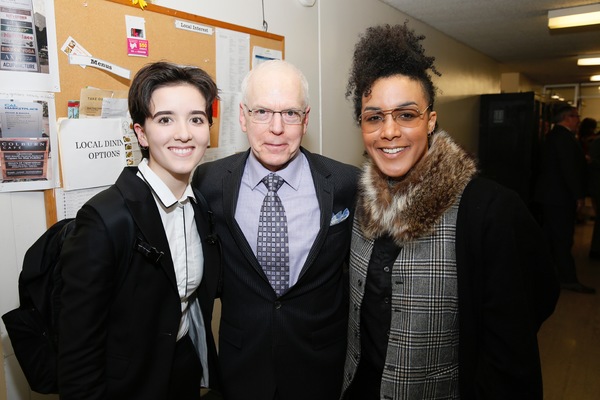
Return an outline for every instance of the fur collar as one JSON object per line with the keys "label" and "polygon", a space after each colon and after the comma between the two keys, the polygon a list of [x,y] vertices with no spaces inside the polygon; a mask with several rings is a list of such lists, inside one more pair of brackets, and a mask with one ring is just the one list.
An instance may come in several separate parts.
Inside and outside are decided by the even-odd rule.
{"label": "fur collar", "polygon": [[362,168],[358,198],[357,219],[363,233],[368,239],[374,239],[384,234],[391,234],[397,244],[417,238],[432,232],[433,228],[445,211],[454,204],[476,172],[476,162],[461,148],[456,144],[446,132],[440,131],[432,136],[427,154],[399,181],[388,180],[379,170],[369,157]]}

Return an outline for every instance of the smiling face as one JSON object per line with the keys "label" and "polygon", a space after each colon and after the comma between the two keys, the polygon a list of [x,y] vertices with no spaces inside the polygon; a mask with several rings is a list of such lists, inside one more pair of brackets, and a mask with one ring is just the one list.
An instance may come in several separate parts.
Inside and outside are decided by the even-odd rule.
{"label": "smiling face", "polygon": [[[246,99],[246,104],[240,104],[240,124],[242,129],[247,135],[251,150],[261,164],[271,171],[277,171],[285,168],[292,159],[298,154],[303,136],[306,132],[310,108],[305,103],[302,86],[299,77],[293,69],[281,65],[273,68],[264,68],[256,72],[248,84]],[[274,113],[272,120],[268,123],[254,122],[248,110],[262,109],[275,111],[288,110],[300,110],[306,112],[301,124],[284,124],[280,113]]]}
{"label": "smiling face", "polygon": [[381,128],[372,132],[367,132],[363,129],[363,138],[365,149],[381,172],[391,178],[400,178],[407,174],[419,161],[426,153],[428,149],[428,132],[434,131],[436,120],[436,112],[425,110],[429,105],[421,83],[402,75],[396,75],[391,77],[381,78],[375,81],[369,95],[362,98],[362,104],[361,113],[372,111],[383,111],[407,107],[425,111],[413,127],[405,127],[400,125],[393,119],[392,114],[385,115]]}
{"label": "smiling face", "polygon": [[151,117],[146,118],[144,125],[134,124],[134,129],[138,138],[140,145],[149,148],[149,156],[148,165],[175,194],[174,187],[183,184],[187,185],[191,173],[202,158],[209,143],[209,125],[206,111],[206,102],[204,97],[196,87],[188,84],[176,84],[178,85],[160,87],[153,92],[150,105]]}

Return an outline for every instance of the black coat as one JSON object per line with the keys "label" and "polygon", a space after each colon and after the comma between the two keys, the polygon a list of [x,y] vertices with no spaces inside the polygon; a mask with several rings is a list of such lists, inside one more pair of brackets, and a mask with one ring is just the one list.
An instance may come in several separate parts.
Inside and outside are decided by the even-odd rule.
{"label": "black coat", "polygon": [[545,138],[542,147],[542,154],[540,170],[540,174],[536,183],[534,194],[534,198],[537,202],[550,205],[574,207],[578,199],[584,199],[586,192],[586,161],[582,150],[573,133],[568,129],[560,125],[555,125]]}
{"label": "black coat", "polygon": [[[170,371],[181,315],[181,306],[172,259],[160,215],[150,189],[137,175],[137,167],[128,167],[122,172],[117,181],[108,191],[113,191],[114,204],[98,204],[102,194],[91,199],[77,214],[75,232],[65,241],[61,257],[63,284],[61,302],[59,350],[59,387],[61,400],[84,399],[131,400],[166,399],[169,386]],[[209,372],[212,387],[217,384],[216,351],[211,330],[212,309],[220,272],[220,257],[217,244],[208,244],[209,224],[200,205],[194,205],[196,222],[202,242],[204,257],[204,272],[202,281],[197,293],[205,324],[208,348]],[[121,211],[120,207],[126,207],[134,223],[132,236],[124,242],[114,243],[115,233],[106,229],[106,217],[99,209]],[[165,253],[157,263],[137,250],[135,244],[136,238]],[[123,256],[130,260],[123,264]],[[195,303],[191,298],[190,307]]]}
{"label": "black coat", "polygon": [[461,399],[542,399],[542,380],[537,339],[537,333],[542,323],[553,313],[560,291],[553,263],[541,230],[516,193],[509,191],[492,181],[476,178],[467,185],[461,198],[456,229],[456,255],[458,278],[460,327],[459,344],[459,374]]}

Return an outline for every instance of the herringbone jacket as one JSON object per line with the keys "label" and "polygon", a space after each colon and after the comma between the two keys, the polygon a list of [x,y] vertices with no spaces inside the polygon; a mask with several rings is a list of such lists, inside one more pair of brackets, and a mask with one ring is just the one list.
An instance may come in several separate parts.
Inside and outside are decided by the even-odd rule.
{"label": "herringbone jacket", "polygon": [[[428,152],[399,185],[390,185],[369,160],[363,169],[350,258],[350,310],[344,392],[351,384],[361,357],[360,316],[367,269],[375,239],[383,234],[390,234],[401,248],[392,276],[392,319],[380,395],[380,399],[433,399],[440,398],[483,399],[542,399],[541,372],[536,334],[541,324],[554,310],[559,290],[554,271],[541,231],[525,206],[515,193],[493,182],[477,177],[474,163],[445,133],[437,133]],[[416,249],[429,251],[429,256],[417,255]]]}

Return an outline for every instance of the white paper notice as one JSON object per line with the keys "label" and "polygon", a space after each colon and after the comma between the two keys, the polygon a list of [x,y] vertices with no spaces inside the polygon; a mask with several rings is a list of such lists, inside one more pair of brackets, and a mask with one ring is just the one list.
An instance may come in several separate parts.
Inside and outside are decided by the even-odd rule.
{"label": "white paper notice", "polygon": [[220,90],[229,92],[240,91],[241,83],[244,77],[249,70],[250,35],[245,33],[236,32],[229,30],[216,28],[216,49],[217,85]]}
{"label": "white paper notice", "polygon": [[54,192],[56,201],[57,219],[58,220],[66,218],[74,218],[81,207],[96,194],[108,188],[110,186],[103,186],[95,188],[66,191],[59,188],[55,189]]}
{"label": "white paper notice", "polygon": [[129,79],[131,75],[131,71],[124,68],[120,67],[115,64],[96,58],[86,56],[78,55],[73,55],[72,53],[69,57],[69,63],[74,64],[85,65],[90,66],[107,71],[124,78]]}
{"label": "white paper notice", "polygon": [[123,137],[120,119],[62,119],[60,123],[58,134],[62,171],[63,187],[65,191],[110,185],[114,183],[126,164]]}
{"label": "white paper notice", "polygon": [[278,50],[271,49],[258,46],[254,46],[253,49],[252,66],[253,68],[262,63],[266,61],[273,60],[282,60],[282,52]]}
{"label": "white paper notice", "polygon": [[224,148],[231,149],[231,153],[246,150],[248,147],[248,142],[246,134],[241,130],[239,122],[240,103],[243,95],[239,92],[223,92],[219,94],[221,105],[220,123],[219,130],[219,139],[218,148]]}

